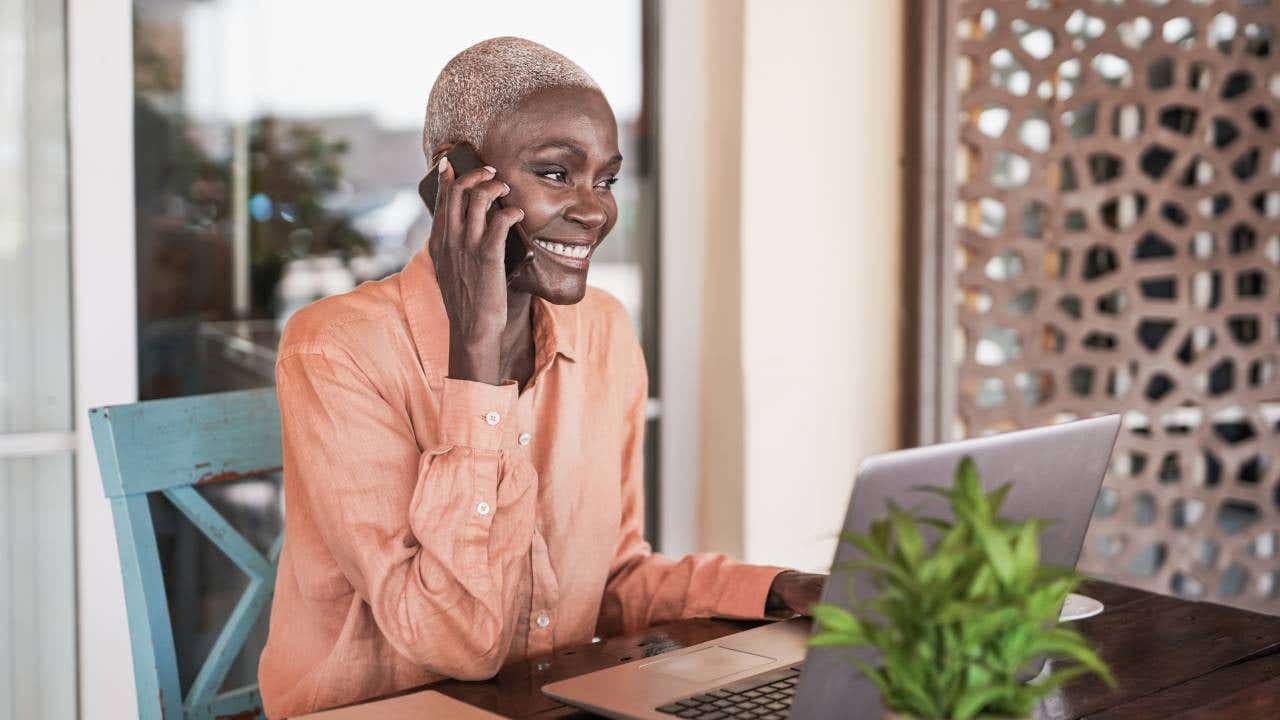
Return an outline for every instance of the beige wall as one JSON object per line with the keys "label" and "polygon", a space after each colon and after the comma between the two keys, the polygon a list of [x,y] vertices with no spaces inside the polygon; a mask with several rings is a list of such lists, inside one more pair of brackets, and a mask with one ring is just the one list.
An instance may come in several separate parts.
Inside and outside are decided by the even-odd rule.
{"label": "beige wall", "polygon": [[705,28],[708,78],[706,258],[704,266],[702,462],[698,546],[740,554],[748,560],[826,570],[858,462],[868,455],[898,447],[901,248],[902,1],[708,2]]}
{"label": "beige wall", "polygon": [[744,426],[742,341],[741,167],[742,127],[743,5],[735,0],[707,2],[705,45],[706,64],[711,76],[704,91],[708,121],[705,131],[702,162],[707,180],[704,237],[703,287],[702,422],[702,464],[697,539],[700,549],[715,549],[741,556],[744,548]]}

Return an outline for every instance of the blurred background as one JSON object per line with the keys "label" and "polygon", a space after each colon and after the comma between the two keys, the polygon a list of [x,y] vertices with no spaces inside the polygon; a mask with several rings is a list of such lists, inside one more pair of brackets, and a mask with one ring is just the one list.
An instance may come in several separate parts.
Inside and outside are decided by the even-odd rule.
{"label": "blurred background", "polygon": [[[305,303],[396,272],[423,243],[431,222],[415,192],[426,166],[421,149],[422,110],[436,73],[453,54],[487,36],[522,35],[570,56],[598,80],[617,115],[626,164],[617,188],[621,220],[592,263],[589,280],[622,300],[645,346],[651,381],[646,455],[648,535],[662,552],[727,551],[754,561],[825,571],[859,461],[887,450],[1117,411],[1126,421],[1081,562],[1088,572],[1154,590],[1280,613],[1280,396],[1275,386],[1280,350],[1280,68],[1274,46],[1278,0],[717,0],[450,4],[273,0],[0,0],[0,668],[0,718],[136,716],[118,548],[85,419],[88,407],[271,385],[279,329]],[[164,500],[152,502],[184,688],[248,580]],[[201,490],[260,549],[279,533],[283,513],[277,477]],[[259,624],[226,684],[252,679],[265,629]]]}

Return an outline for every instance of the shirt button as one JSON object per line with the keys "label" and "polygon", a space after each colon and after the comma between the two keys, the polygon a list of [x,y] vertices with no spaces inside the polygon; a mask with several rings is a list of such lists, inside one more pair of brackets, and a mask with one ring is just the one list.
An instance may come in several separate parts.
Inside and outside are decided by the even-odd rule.
{"label": "shirt button", "polygon": [[544,611],[542,611],[537,614],[535,622],[539,628],[545,628],[549,626],[551,619],[549,615]]}
{"label": "shirt button", "polygon": [[518,440],[519,445],[523,446],[527,446],[531,442],[532,436],[529,432],[524,432],[519,435]]}
{"label": "shirt button", "polygon": [[490,505],[486,502],[482,501],[477,504],[476,508],[476,512],[481,516],[485,516],[489,515],[492,509]]}
{"label": "shirt button", "polygon": [[501,415],[495,411],[489,411],[485,416],[485,422],[491,426],[495,426],[501,421]]}

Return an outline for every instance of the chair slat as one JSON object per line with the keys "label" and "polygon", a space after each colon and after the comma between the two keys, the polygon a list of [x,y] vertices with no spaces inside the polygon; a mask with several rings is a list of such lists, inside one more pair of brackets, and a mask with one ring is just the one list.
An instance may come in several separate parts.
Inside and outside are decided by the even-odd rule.
{"label": "chair slat", "polygon": [[199,708],[208,706],[220,689],[231,666],[243,647],[259,616],[271,599],[274,582],[272,577],[270,580],[253,580],[246,589],[212,647],[188,693],[187,704],[189,708]]}
{"label": "chair slat", "polygon": [[267,473],[281,468],[281,455],[279,413],[274,388],[260,389],[178,398],[99,408],[90,411],[91,421],[100,418],[110,421],[119,472],[114,478],[104,477],[104,490],[109,497],[233,479]]}
{"label": "chair slat", "polygon": [[140,718],[158,720],[182,717],[182,700],[171,624],[148,500],[146,496],[111,499],[120,553]]}
{"label": "chair slat", "polygon": [[244,718],[263,717],[262,703],[259,691],[256,686],[243,688],[218,695],[207,708],[201,708],[196,711],[189,710],[189,720],[226,720]]}
{"label": "chair slat", "polygon": [[221,550],[244,572],[252,578],[258,580],[274,579],[275,568],[246,540],[226,520],[211,504],[192,487],[167,488],[163,493],[203,534]]}

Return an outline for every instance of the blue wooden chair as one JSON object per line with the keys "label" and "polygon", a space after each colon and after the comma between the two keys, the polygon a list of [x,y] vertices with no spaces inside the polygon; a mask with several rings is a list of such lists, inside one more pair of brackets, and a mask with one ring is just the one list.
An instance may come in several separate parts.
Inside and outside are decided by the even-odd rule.
{"label": "blue wooden chair", "polygon": [[[121,560],[140,717],[159,720],[263,717],[257,684],[219,692],[228,672],[273,592],[282,534],[265,557],[196,491],[195,485],[248,478],[281,470],[280,418],[274,389],[259,389],[95,408],[90,411],[90,423],[106,495],[111,503]],[[200,667],[185,699],[181,696],[177,657],[148,494],[160,492],[250,578],[249,584]]]}

